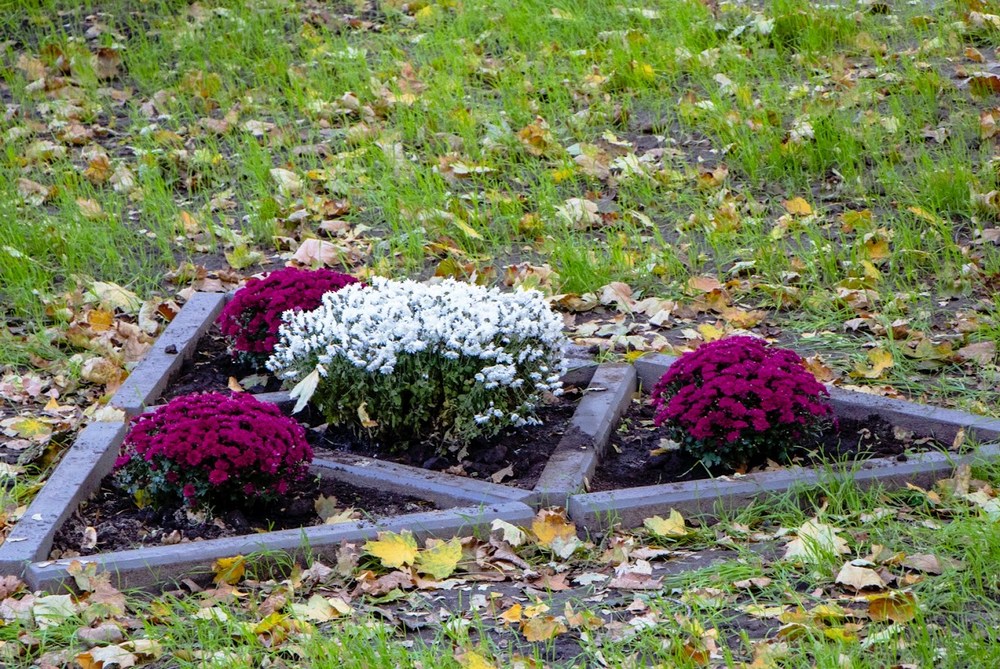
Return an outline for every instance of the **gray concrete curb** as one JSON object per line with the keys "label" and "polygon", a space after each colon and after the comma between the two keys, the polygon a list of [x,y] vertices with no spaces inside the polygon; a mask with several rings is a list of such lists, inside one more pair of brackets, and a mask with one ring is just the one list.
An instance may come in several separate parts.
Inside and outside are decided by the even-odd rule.
{"label": "gray concrete curb", "polygon": [[110,405],[122,409],[130,416],[138,415],[151,403],[158,399],[172,377],[193,354],[200,339],[209,329],[227,301],[227,295],[220,293],[195,293],[186,303],[155,342],[144,358],[131,373],[110,401]]}
{"label": "gray concrete curb", "polygon": [[649,394],[655,384],[667,369],[677,358],[674,356],[670,356],[662,354],[650,354],[638,358],[634,363],[641,389],[643,393]]}
{"label": "gray concrete curb", "polygon": [[636,388],[636,372],[632,366],[603,364],[597,367],[572,419],[569,429],[553,452],[534,489],[534,493],[529,501],[535,506],[565,505],[570,495],[584,489],[606,447],[615,426],[626,409]]}
{"label": "gray concrete curb", "polygon": [[126,424],[119,422],[95,422],[85,427],[79,434],[45,484],[28,507],[21,519],[12,529],[0,549],[0,574],[20,575],[29,563],[46,558],[52,546],[54,537],[60,526],[73,512],[81,501],[85,500],[99,487],[101,479],[111,470],[126,432]]}
{"label": "gray concrete curb", "polygon": [[[241,553],[278,550],[298,551],[305,545],[313,552],[337,546],[341,541],[363,539],[383,530],[409,529],[426,536],[451,536],[460,531],[483,530],[483,522],[499,518],[515,524],[528,524],[535,514],[523,501],[538,496],[532,491],[346,454],[338,454],[313,461],[312,471],[358,485],[385,489],[429,500],[448,509],[367,523],[307,528],[169,546],[155,546],[78,558],[79,562],[96,562],[116,575],[120,587],[144,587],[200,569],[207,570],[213,560]],[[62,587],[68,576],[66,569],[73,560],[46,561],[55,533],[68,516],[96,489],[111,470],[126,431],[125,423],[89,425],[13,532],[7,542],[0,547],[0,568],[9,573],[24,574],[32,588],[47,589]],[[191,297],[112,399],[110,404],[133,416],[147,410],[193,353],[230,296],[219,293],[197,293]],[[572,430],[591,440],[594,453],[603,448],[635,385],[632,367],[598,367],[579,346],[567,351],[570,369],[563,378],[565,384],[591,384],[573,419]],[[561,502],[593,472],[593,465],[575,469],[574,487],[563,490]],[[288,392],[260,394],[257,399],[289,406]]]}
{"label": "gray concrete curb", "polygon": [[[864,487],[879,484],[892,488],[904,487],[908,482],[925,487],[949,474],[957,464],[1000,460],[1000,445],[986,445],[967,455],[933,452],[916,454],[903,461],[881,458],[864,461],[847,471],[822,470],[796,467],[776,472],[766,472],[731,478],[726,477],[575,495],[568,502],[569,515],[577,524],[592,530],[603,530],[615,524],[631,527],[640,525],[645,518],[674,509],[687,514],[713,514],[719,506],[736,509],[767,493],[782,493],[799,487],[826,483],[849,478]],[[847,390],[828,385],[836,415],[862,419],[874,414],[923,436],[932,436],[948,444],[963,427],[971,438],[983,441],[1000,438],[1000,420]],[[676,358],[662,355],[644,356],[636,362],[636,369],[644,388],[650,388]]]}
{"label": "gray concrete curb", "polygon": [[948,477],[955,467],[963,463],[975,464],[1000,459],[1000,446],[990,445],[980,448],[976,453],[964,456],[934,452],[916,454],[904,462],[886,458],[871,459],[858,464],[856,469],[845,471],[823,470],[794,467],[783,471],[759,473],[740,477],[712,479],[641,487],[576,495],[570,499],[568,510],[570,517],[579,525],[591,530],[606,530],[613,526],[634,527],[642,525],[644,519],[675,509],[685,515],[712,515],[724,509],[733,510],[747,505],[765,494],[782,493],[811,486],[828,484],[849,479],[863,488],[878,484],[890,489],[905,487],[907,483],[929,488],[937,480]]}
{"label": "gray concrete curb", "polygon": [[497,518],[516,525],[527,525],[535,515],[531,508],[518,501],[499,504],[474,506],[405,515],[375,523],[361,522],[319,526],[237,537],[194,542],[169,546],[157,546],[72,559],[34,563],[27,569],[26,582],[34,590],[56,591],[63,588],[73,580],[67,569],[72,562],[97,563],[99,570],[112,573],[112,583],[120,589],[131,588],[157,589],[161,585],[191,575],[208,572],[216,559],[269,551],[283,551],[298,556],[306,554],[332,559],[342,542],[356,542],[375,537],[379,531],[399,532],[409,529],[419,541],[429,537],[446,538],[473,533],[489,533],[491,522]]}
{"label": "gray concrete curb", "polygon": [[489,503],[522,502],[532,495],[532,491],[466,477],[458,476],[351,454],[330,453],[314,459],[311,466],[312,470],[355,485],[371,487],[422,498],[444,507],[475,503]]}

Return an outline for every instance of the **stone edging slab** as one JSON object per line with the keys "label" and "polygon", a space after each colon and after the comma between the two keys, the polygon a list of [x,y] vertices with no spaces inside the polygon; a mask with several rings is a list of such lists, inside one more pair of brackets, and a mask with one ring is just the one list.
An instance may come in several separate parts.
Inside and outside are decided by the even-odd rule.
{"label": "stone edging slab", "polygon": [[525,502],[533,493],[529,490],[415,467],[352,454],[330,453],[313,459],[311,469],[317,473],[331,475],[337,479],[354,485],[378,488],[400,494],[420,497],[443,506],[460,505],[471,501],[482,502]]}
{"label": "stone edging slab", "polygon": [[636,371],[631,365],[623,364],[614,365],[604,364],[598,366],[572,418],[570,427],[552,454],[535,487],[531,503],[536,506],[565,505],[569,497],[585,488],[606,448],[613,430],[628,406],[636,389]]}
{"label": "stone edging slab", "polygon": [[94,422],[82,429],[55,469],[0,547],[0,574],[20,575],[27,564],[46,558],[50,552],[56,532],[81,501],[87,499],[99,486],[101,480],[111,471],[127,428],[123,422]]}
{"label": "stone edging slab", "polygon": [[207,293],[200,292],[193,294],[158,338],[142,360],[132,371],[110,401],[111,406],[124,410],[129,417],[139,414],[150,404],[158,399],[167,386],[173,375],[179,371],[186,360],[192,357],[201,338],[210,328],[226,303],[228,296],[222,293]]}
{"label": "stone edging slab", "polygon": [[[947,475],[959,464],[1000,459],[1000,445],[985,445],[968,455],[934,452],[919,453],[902,462],[892,458],[878,458],[860,462],[852,471],[841,471],[795,467],[780,471],[607,491],[575,495],[569,499],[568,509],[570,516],[577,524],[592,530],[602,530],[619,523],[627,527],[639,526],[644,519],[672,508],[687,514],[712,514],[718,505],[735,509],[766,493],[780,493],[802,486],[849,478],[863,486],[879,483],[890,488],[902,487],[909,483],[926,486]],[[839,415],[862,419],[872,414],[880,415],[890,422],[923,435],[932,436],[947,443],[963,428],[971,438],[986,441],[1000,439],[1000,420],[949,409],[938,408],[828,386],[834,408]],[[650,388],[676,358],[653,354],[637,360],[635,367],[644,388]]]}
{"label": "stone edging slab", "polygon": [[[419,535],[449,537],[459,532],[488,531],[488,523],[497,517],[516,524],[529,524],[535,511],[525,503],[535,495],[532,491],[365,458],[342,455],[314,460],[311,471],[358,485],[389,489],[453,508],[369,522],[314,527],[167,546],[156,546],[55,561],[46,560],[59,527],[111,470],[126,431],[125,423],[95,423],[86,427],[54,473],[0,550],[0,571],[23,575],[30,586],[39,590],[60,588],[68,578],[67,566],[73,561],[95,562],[114,574],[120,587],[147,587],[198,569],[206,570],[215,558],[262,550],[327,550],[342,542],[374,536],[378,531],[410,529]],[[229,295],[200,293],[191,297],[110,402],[131,417],[148,409],[195,351],[201,338],[207,333]],[[634,372],[629,368],[622,370],[601,369],[577,347],[569,352],[571,368],[563,381],[575,384],[591,383],[580,405],[585,410],[574,417],[573,427],[603,449],[614,424],[627,402],[627,393],[613,385],[615,379],[628,378],[634,389]],[[269,393],[258,398],[280,404],[288,403],[287,393]]]}
{"label": "stone edging slab", "polygon": [[498,504],[471,506],[404,515],[374,523],[354,522],[331,525],[323,525],[229,538],[223,538],[165,546],[156,546],[63,560],[36,562],[30,565],[25,574],[25,580],[31,589],[54,591],[62,588],[73,580],[67,569],[72,562],[96,563],[99,571],[111,572],[113,584],[120,589],[131,588],[151,588],[195,573],[208,573],[211,563],[217,559],[266,551],[281,551],[301,556],[307,551],[312,555],[333,558],[336,550],[343,542],[356,542],[375,537],[381,531],[399,532],[409,529],[419,541],[428,537],[446,538],[473,533],[489,533],[492,520],[501,519],[516,525],[527,525],[534,516],[534,510],[518,501]]}

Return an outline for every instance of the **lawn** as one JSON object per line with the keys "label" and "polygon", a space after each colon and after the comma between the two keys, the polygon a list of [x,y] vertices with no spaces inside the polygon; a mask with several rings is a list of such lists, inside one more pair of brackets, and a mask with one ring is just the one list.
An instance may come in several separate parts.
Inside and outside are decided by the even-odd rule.
{"label": "lawn", "polygon": [[[0,0],[0,424],[9,443],[0,448],[4,524],[16,518],[81,422],[93,418],[192,290],[228,291],[248,276],[287,264],[325,265],[363,277],[451,277],[493,285],[538,287],[564,315],[568,335],[603,360],[632,359],[648,351],[678,353],[734,332],[751,331],[797,349],[822,381],[1000,417],[996,342],[1000,328],[1000,176],[996,144],[1000,131],[1000,3],[977,0],[917,3],[702,2],[273,0],[137,1]],[[961,667],[993,657],[998,616],[995,565],[1000,553],[993,494],[1000,472],[986,469],[936,492],[861,492],[850,486],[768,501],[711,525],[696,520],[682,538],[598,536],[565,564],[528,540],[520,550],[527,571],[584,574],[624,563],[622,542],[701,551],[737,545],[740,559],[665,577],[661,588],[609,595],[600,585],[572,586],[573,604],[509,622],[493,600],[469,606],[479,587],[436,607],[434,590],[392,601],[392,591],[365,595],[356,558],[321,586],[290,569],[183,597],[48,603],[75,607],[54,625],[23,621],[24,593],[0,602],[5,666],[62,665],[85,650],[76,628],[114,619],[129,639],[159,638],[162,646],[143,654],[114,635],[103,642],[156,666],[511,666],[516,652],[527,666],[599,666]],[[806,559],[781,559],[785,541],[813,515],[845,537]],[[892,605],[872,604],[836,579],[846,559],[881,575]],[[286,610],[274,597],[306,603],[315,591],[351,604],[351,615]],[[547,624],[541,642],[526,642],[523,627],[532,619]],[[367,556],[360,563],[380,577],[387,569]],[[421,624],[402,622],[400,608],[411,607]]]}

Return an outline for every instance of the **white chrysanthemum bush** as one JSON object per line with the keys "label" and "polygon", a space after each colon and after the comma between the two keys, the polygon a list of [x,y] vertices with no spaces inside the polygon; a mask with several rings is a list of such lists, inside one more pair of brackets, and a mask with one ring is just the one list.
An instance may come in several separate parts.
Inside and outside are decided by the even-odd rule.
{"label": "white chrysanthemum bush", "polygon": [[437,441],[443,449],[458,450],[476,438],[493,436],[504,429],[538,422],[534,412],[545,393],[560,394],[565,342],[561,318],[550,309],[538,291],[505,292],[448,279],[434,284],[378,278],[366,285],[354,284],[324,295],[321,306],[310,312],[286,312],[274,353],[266,365],[281,378],[298,382],[292,394],[298,397],[297,412],[310,400],[332,424],[349,425],[379,439],[385,447],[399,450],[416,441]]}

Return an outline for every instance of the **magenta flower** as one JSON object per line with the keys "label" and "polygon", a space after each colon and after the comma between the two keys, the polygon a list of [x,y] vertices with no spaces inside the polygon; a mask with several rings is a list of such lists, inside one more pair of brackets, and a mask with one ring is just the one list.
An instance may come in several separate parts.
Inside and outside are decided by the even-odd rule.
{"label": "magenta flower", "polygon": [[826,388],[811,374],[797,354],[789,350],[771,346],[761,339],[747,336],[736,336],[704,344],[694,351],[683,355],[674,362],[653,388],[652,401],[656,410],[654,421],[656,425],[665,425],[671,437],[708,466],[723,464],[738,468],[767,457],[781,457],[805,434],[821,428],[831,414]]}
{"label": "magenta flower", "polygon": [[297,422],[283,414],[275,405],[258,401],[252,395],[208,393],[180,396],[152,412],[134,418],[115,465],[117,480],[133,494],[143,491],[158,503],[172,500],[194,506],[204,503],[227,504],[260,498],[273,498],[286,492],[290,484],[304,476],[314,453],[305,438],[305,431]]}
{"label": "magenta flower", "polygon": [[223,310],[218,319],[221,331],[229,340],[232,353],[246,353],[259,356],[269,356],[277,342],[282,313],[289,310],[312,310],[320,306],[322,295],[358,281],[355,277],[327,269],[308,270],[288,267],[272,272],[262,279],[252,278],[237,292]]}

